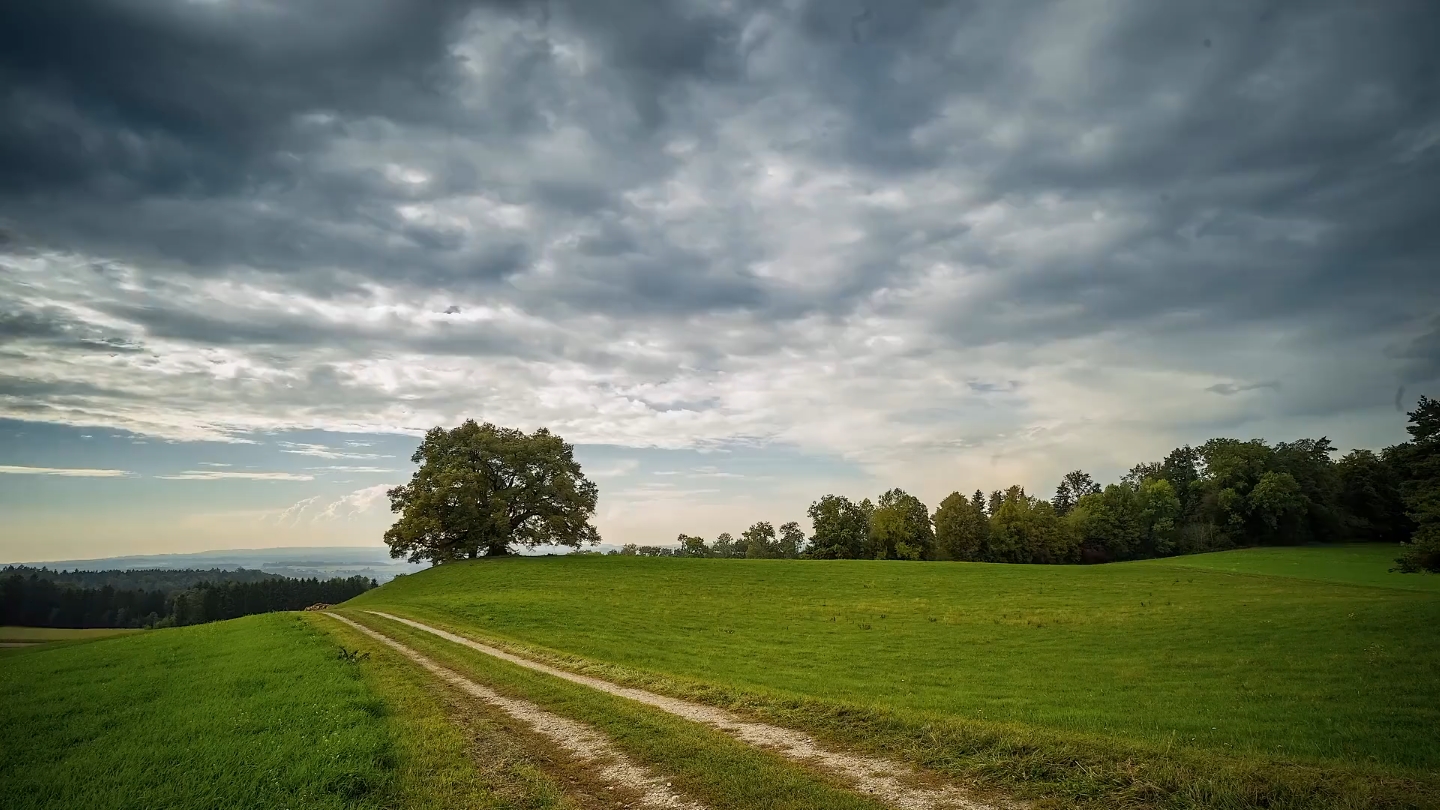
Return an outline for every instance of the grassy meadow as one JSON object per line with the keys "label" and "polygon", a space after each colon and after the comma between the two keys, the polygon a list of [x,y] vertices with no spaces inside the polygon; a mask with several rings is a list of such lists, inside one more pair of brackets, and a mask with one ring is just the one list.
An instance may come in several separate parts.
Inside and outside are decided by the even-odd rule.
{"label": "grassy meadow", "polygon": [[1386,544],[1357,544],[1344,546],[1266,547],[1136,562],[1129,565],[1195,568],[1239,574],[1290,577],[1315,581],[1419,591],[1440,594],[1440,575],[1427,573],[1399,574],[1391,572],[1400,547]]}
{"label": "grassy meadow", "polygon": [[80,643],[105,638],[144,632],[140,630],[110,628],[44,628],[5,626],[0,626],[0,657],[53,648],[57,646]]}
{"label": "grassy meadow", "polygon": [[[312,615],[270,614],[35,651],[0,660],[0,752],[0,806],[7,808],[289,808],[348,808],[559,807],[560,791],[506,746],[508,733],[480,722],[461,729],[425,674],[382,650],[357,664],[339,660],[339,646],[369,647],[337,622]],[[486,769],[473,753],[480,742],[491,755]]]}
{"label": "grassy meadow", "polygon": [[[989,793],[1031,800],[1044,808],[1440,808],[1440,577],[1388,573],[1393,547],[1271,548],[1101,566],[599,557],[506,558],[450,564],[395,580],[342,606],[342,612],[503,693],[519,697],[606,731],[617,746],[715,810],[878,807],[819,774],[658,710],[510,664],[368,613],[380,609],[481,638],[570,668],[739,711],[849,746],[913,762]],[[515,722],[447,687],[384,645],[324,614],[288,613],[137,633],[2,629],[0,636],[39,644],[0,657],[0,807],[480,808],[614,806],[618,796]],[[341,645],[370,655],[355,663],[336,655]]]}
{"label": "grassy meadow", "polygon": [[89,640],[143,632],[139,630],[116,628],[83,628],[79,629],[61,628],[27,627],[3,626],[0,630],[0,642],[27,643],[45,643],[55,641]]}
{"label": "grassy meadow", "polygon": [[363,613],[348,612],[356,621],[378,630],[445,666],[504,694],[534,703],[545,709],[582,722],[605,733],[620,750],[635,761],[650,768],[711,810],[816,810],[885,810],[882,803],[847,789],[773,753],[757,749],[720,732],[642,704],[520,667],[389,620]]}
{"label": "grassy meadow", "polygon": [[[1424,577],[1386,573],[1394,548],[1264,549],[1193,558],[1085,567],[857,561],[755,561],[597,557],[496,559],[448,565],[400,579],[345,606],[379,609],[611,671],[612,677],[755,709],[843,739],[848,715],[857,740],[904,747],[917,730],[942,724],[961,738],[984,737],[1112,763],[1139,755],[1230,772],[1235,783],[1215,794],[1297,790],[1294,807],[1306,806],[1304,789],[1354,791],[1328,782],[1389,784],[1394,801],[1417,785],[1440,786],[1440,596]],[[1035,776],[970,762],[952,770],[989,772],[1017,784]],[[1269,785],[1275,774],[1293,772],[1296,787]],[[933,750],[914,757],[944,766],[945,751]],[[1225,806],[1203,796],[1176,806]],[[1056,789],[1067,790],[1061,767],[1049,778]]]}

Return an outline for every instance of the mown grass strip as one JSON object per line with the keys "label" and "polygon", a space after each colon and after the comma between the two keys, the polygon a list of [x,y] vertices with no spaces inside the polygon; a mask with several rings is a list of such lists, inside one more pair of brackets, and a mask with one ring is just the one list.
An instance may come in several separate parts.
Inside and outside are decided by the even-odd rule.
{"label": "mown grass strip", "polygon": [[[1440,774],[1378,772],[1372,769],[1221,754],[1195,749],[1180,750],[1095,736],[1053,734],[1020,725],[967,721],[941,715],[919,715],[851,704],[750,691],[664,677],[490,637],[428,616],[423,622],[553,666],[674,697],[706,703],[766,722],[806,731],[831,744],[906,761],[971,786],[1037,802],[1038,807],[1075,808],[1164,808],[1168,810],[1214,810],[1218,808],[1270,808],[1274,810],[1351,810],[1355,808],[1440,808]],[[424,633],[389,621],[411,633]]]}
{"label": "mown grass strip", "polygon": [[820,810],[879,810],[884,806],[875,800],[852,793],[823,776],[767,752],[751,748],[719,732],[672,716],[653,708],[522,668],[398,623],[356,611],[343,610],[344,616],[380,631],[453,670],[499,692],[532,702],[557,714],[586,723],[608,735],[617,747],[635,760],[671,777],[677,789],[716,810]]}

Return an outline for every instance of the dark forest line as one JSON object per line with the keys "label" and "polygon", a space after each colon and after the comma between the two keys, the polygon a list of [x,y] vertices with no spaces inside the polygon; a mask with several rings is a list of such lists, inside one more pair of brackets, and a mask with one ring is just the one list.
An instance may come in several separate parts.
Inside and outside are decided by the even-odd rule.
{"label": "dark forest line", "polygon": [[0,568],[0,580],[16,574],[27,577],[32,575],[61,584],[86,588],[102,588],[107,586],[121,590],[159,590],[167,593],[192,587],[204,582],[215,584],[231,582],[258,582],[285,578],[278,574],[252,569],[227,569],[219,568],[201,569],[179,568],[119,569],[102,570],[54,569],[45,566],[10,565]]}
{"label": "dark forest line", "polygon": [[118,628],[161,627],[197,624],[260,613],[302,609],[316,603],[340,603],[377,586],[375,581],[361,576],[323,580],[270,577],[258,581],[198,582],[179,589],[127,589],[104,585],[100,587],[83,587],[32,574],[10,573],[0,578],[0,625],[69,628],[113,627]]}

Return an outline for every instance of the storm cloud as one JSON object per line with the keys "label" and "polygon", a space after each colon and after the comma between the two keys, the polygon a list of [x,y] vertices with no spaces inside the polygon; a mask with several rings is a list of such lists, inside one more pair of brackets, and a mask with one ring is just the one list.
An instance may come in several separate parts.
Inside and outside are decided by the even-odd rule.
{"label": "storm cloud", "polygon": [[787,444],[881,468],[918,471],[1010,463],[1016,477],[1047,475],[1075,462],[1121,463],[1218,432],[1297,434],[1314,429],[1369,444],[1399,432],[1391,399],[1399,384],[1418,394],[1440,378],[1434,315],[1440,299],[1440,8],[1429,2],[885,2],[404,2],[317,0],[287,3],[90,1],[66,4],[10,3],[0,15],[0,350],[7,362],[0,417],[110,426],[181,440],[276,429],[416,430],[470,416],[529,427],[548,424],[573,441],[656,447]]}

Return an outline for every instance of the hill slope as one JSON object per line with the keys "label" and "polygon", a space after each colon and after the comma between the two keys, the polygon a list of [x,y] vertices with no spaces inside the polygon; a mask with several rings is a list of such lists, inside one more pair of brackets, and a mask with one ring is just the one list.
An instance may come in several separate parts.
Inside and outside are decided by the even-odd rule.
{"label": "hill slope", "polygon": [[486,560],[448,565],[405,577],[347,603],[346,609],[380,609],[609,672],[615,677],[784,713],[783,705],[806,705],[792,717],[820,732],[845,736],[844,725],[817,718],[850,708],[917,728],[938,722],[971,732],[1082,751],[1139,752],[1145,756],[1216,758],[1217,767],[1270,771],[1298,768],[1310,774],[1365,773],[1432,780],[1440,766],[1440,656],[1440,593],[1355,586],[1284,576],[1254,575],[1155,562],[1086,567],[851,561],[815,562],[573,557]]}
{"label": "hill slope", "polygon": [[308,614],[268,614],[200,626],[150,631],[56,648],[23,650],[0,658],[0,807],[13,808],[283,808],[302,810],[385,808],[557,807],[560,794],[509,742],[509,732],[482,718],[458,729],[427,676],[379,650],[358,665],[339,659],[336,641],[357,648],[365,642],[333,621]]}

